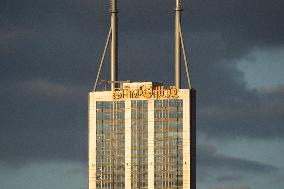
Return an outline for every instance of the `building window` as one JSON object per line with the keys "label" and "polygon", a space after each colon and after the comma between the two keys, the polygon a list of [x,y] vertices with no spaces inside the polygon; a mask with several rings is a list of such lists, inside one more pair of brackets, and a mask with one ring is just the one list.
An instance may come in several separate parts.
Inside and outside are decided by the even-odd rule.
{"label": "building window", "polygon": [[155,167],[154,173],[155,177],[154,182],[155,188],[163,188],[167,187],[181,188],[183,179],[183,155],[182,149],[183,133],[183,101],[178,99],[172,99],[170,100],[155,100],[154,105],[154,129],[155,127],[154,136],[154,149]]}
{"label": "building window", "polygon": [[131,157],[132,155],[131,162],[132,166],[131,167],[131,186],[133,189],[140,188],[148,188],[148,100],[132,100],[131,103]]}
{"label": "building window", "polygon": [[96,104],[96,168],[96,184],[97,188],[124,188],[125,184],[125,156],[125,137],[124,133],[125,129],[125,101],[97,101]]}

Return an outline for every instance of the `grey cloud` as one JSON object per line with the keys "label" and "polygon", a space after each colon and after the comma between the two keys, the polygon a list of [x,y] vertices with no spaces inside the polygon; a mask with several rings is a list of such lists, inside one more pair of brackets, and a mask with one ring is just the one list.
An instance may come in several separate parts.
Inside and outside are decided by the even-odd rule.
{"label": "grey cloud", "polygon": [[[279,0],[266,1],[264,0],[233,0],[229,1],[223,0],[216,2],[208,0],[202,1],[190,0],[192,1],[184,1],[184,22],[185,28],[192,28],[192,31],[202,32],[207,31],[221,33],[225,39],[229,41],[234,38],[241,39],[243,43],[252,42],[256,42],[263,45],[282,43],[284,38],[280,38],[284,28],[282,21],[284,15],[282,9],[284,5],[283,1]],[[53,14],[60,14],[64,16],[64,14],[74,21],[78,21],[78,16],[84,19],[85,23],[90,26],[92,22],[101,25],[108,20],[109,1],[90,1],[86,0],[80,1],[73,0],[73,1],[54,0],[50,1],[33,1],[25,2],[17,0],[9,1],[2,1],[3,13],[8,16],[28,16],[32,18],[39,18],[49,16],[52,18]],[[173,23],[174,5],[174,1],[167,1],[161,0],[151,1],[125,0],[119,2],[121,30],[125,32],[147,30],[151,32],[157,31],[158,33],[168,31]],[[94,19],[90,19],[93,15]]]}
{"label": "grey cloud", "polygon": [[284,107],[280,105],[284,103],[284,87],[277,87],[277,89],[271,89],[267,91],[261,91],[255,92],[255,100],[251,101],[245,98],[240,100],[237,105],[230,103],[224,106],[218,105],[209,106],[204,108],[199,111],[199,116],[203,118],[200,119],[201,131],[207,134],[212,137],[233,138],[239,137],[256,138],[282,138],[284,134],[283,126],[284,122],[283,116],[284,114]]}
{"label": "grey cloud", "polygon": [[0,143],[6,145],[1,145],[0,150],[0,161],[12,164],[22,164],[22,162],[38,161],[52,159],[67,159],[80,161],[84,161],[86,157],[87,146],[86,142],[87,134],[86,128],[87,122],[84,115],[87,115],[87,108],[85,108],[87,103],[87,90],[80,88],[68,87],[42,81],[28,82],[19,83],[7,83],[6,91],[1,91],[1,122]]}
{"label": "grey cloud", "polygon": [[245,186],[223,186],[219,187],[215,187],[212,189],[251,189],[251,187]]}
{"label": "grey cloud", "polygon": [[37,96],[54,98],[58,97],[75,96],[79,97],[79,98],[84,95],[84,91],[86,91],[86,89],[82,87],[78,86],[68,86],[41,80],[34,80],[30,81],[25,81],[21,82],[21,88],[23,91],[30,92],[31,95],[37,95]]}
{"label": "grey cloud", "polygon": [[[87,160],[87,93],[92,87],[108,28],[109,22],[108,1],[74,0],[31,0],[27,1],[17,0],[2,0],[0,4],[0,60],[1,64],[0,75],[0,112],[1,116],[0,139],[0,155],[0,162],[19,167],[23,162],[48,161],[56,159],[80,161],[86,164]],[[222,0],[216,1],[208,0],[198,1],[184,1],[183,30],[189,57],[193,83],[198,95],[198,133],[219,140],[232,140],[236,137],[267,139],[283,137],[283,87],[266,91],[256,91],[247,88],[243,74],[236,66],[237,60],[247,55],[255,46],[276,48],[283,45],[284,39],[283,13],[284,1],[280,0]],[[119,79],[136,81],[147,80],[161,81],[172,85],[173,77],[173,47],[174,1],[157,0],[153,1],[129,0],[120,0],[119,5]],[[243,183],[236,187],[229,185],[235,182],[247,182],[240,175],[255,177],[275,173],[279,168],[262,162],[233,157],[219,153],[214,146],[198,145],[198,182],[205,183],[210,177],[214,184],[226,183],[229,187],[220,187],[215,189],[251,189]],[[103,79],[109,79],[109,57],[108,57],[102,74]]]}
{"label": "grey cloud", "polygon": [[207,169],[222,170],[226,170],[234,174],[238,172],[242,173],[251,174],[265,174],[271,172],[273,172],[278,170],[277,168],[271,165],[266,164],[255,161],[248,160],[240,158],[232,157],[228,156],[218,153],[216,147],[211,145],[199,145],[197,149],[197,162],[200,170],[201,169]]}
{"label": "grey cloud", "polygon": [[[207,31],[220,33],[228,44],[230,44],[233,49],[235,44],[241,43],[243,47],[257,45],[282,45],[284,39],[281,34],[284,30],[284,25],[282,21],[284,15],[282,9],[284,5],[283,1],[279,0],[268,1],[264,0],[233,0],[231,1],[221,0],[217,2],[208,0],[204,1],[190,0],[192,1],[184,1],[183,4],[185,10],[183,22],[185,28],[190,28],[191,31],[200,33],[201,32]],[[172,15],[168,13],[174,8],[174,1],[166,1],[160,0],[152,2],[134,0],[120,2],[121,16],[121,21],[122,27],[132,30],[136,33],[139,28],[149,31],[150,30],[159,32],[171,31],[171,26],[173,23]],[[140,28],[142,24],[144,27]]]}
{"label": "grey cloud", "polygon": [[232,174],[230,175],[222,175],[217,177],[216,180],[216,181],[220,183],[229,182],[239,182],[243,180],[244,180],[244,176],[240,175],[236,175]]}
{"label": "grey cloud", "polygon": [[[0,52],[1,65],[0,76],[3,89],[0,93],[3,119],[1,121],[1,142],[8,143],[3,152],[3,158],[10,159],[15,156],[19,159],[45,158],[73,158],[74,148],[81,152],[80,147],[86,153],[87,133],[86,113],[87,107],[87,93],[93,83],[108,28],[108,1],[65,1],[61,0],[39,1],[31,1],[0,1],[2,13],[0,31],[6,33],[0,39],[3,44],[0,48],[5,50]],[[217,138],[222,134],[222,138],[229,139],[233,136],[258,137],[278,137],[283,134],[281,127],[282,120],[279,116],[282,111],[278,104],[282,98],[280,94],[276,95],[274,106],[269,108],[271,112],[259,114],[257,111],[251,112],[251,109],[264,109],[269,105],[268,95],[247,89],[242,73],[236,68],[236,60],[248,53],[253,46],[262,45],[276,45],[283,44],[282,25],[279,21],[283,16],[278,7],[283,7],[283,1],[228,1],[222,0],[217,3],[212,1],[192,1],[184,1],[183,25],[186,43],[190,50],[191,70],[193,82],[198,91],[198,132]],[[155,1],[145,1],[131,0],[120,2],[119,7],[120,34],[119,43],[119,78],[123,80],[156,80],[171,84],[173,80],[173,2],[161,0]],[[26,84],[29,89],[37,89],[27,92],[22,86],[21,80],[38,82]],[[107,63],[104,67],[103,79],[109,78]],[[72,91],[66,95],[58,95],[54,97],[54,93],[65,93],[66,87]],[[244,120],[248,114],[252,115],[248,120]],[[269,35],[269,29],[273,29],[273,34]],[[260,120],[253,117],[263,115]],[[272,127],[266,127],[269,123],[273,123]],[[27,149],[26,153],[17,149]],[[48,96],[44,90],[53,95]],[[276,134],[273,129],[279,129]],[[269,116],[274,116],[272,121]]]}
{"label": "grey cloud", "polygon": [[284,185],[284,175],[282,171],[282,174],[278,175],[274,177],[270,180],[269,184],[276,184],[280,186],[280,187]]}
{"label": "grey cloud", "polygon": [[[9,78],[13,77],[17,79],[29,77],[54,80],[61,82],[66,82],[70,81],[85,84],[95,75],[95,66],[99,61],[101,52],[107,32],[109,19],[108,14],[108,1],[65,1],[61,0],[45,1],[2,1],[4,23],[1,28],[9,29],[13,34],[28,30],[33,30],[34,38],[19,38],[14,46],[4,45],[4,50],[12,53],[0,55],[5,65],[5,72],[1,73],[1,78]],[[186,40],[192,50],[190,57],[193,63],[193,79],[201,88],[203,84],[199,82],[199,75],[205,75],[222,72],[224,77],[214,83],[223,82],[218,85],[233,86],[229,89],[236,88],[235,74],[239,74],[235,67],[224,64],[218,66],[214,63],[224,60],[231,65],[231,58],[237,58],[247,53],[252,46],[259,44],[255,40],[251,45],[247,45],[248,39],[244,36],[236,36],[239,32],[232,27],[239,26],[234,20],[245,22],[243,28],[249,28],[252,23],[246,23],[250,18],[255,17],[256,11],[264,14],[259,14],[257,18],[262,20],[254,23],[260,26],[268,23],[272,23],[271,12],[279,18],[283,17],[281,11],[280,14],[277,6],[281,7],[282,1],[275,1],[267,5],[267,1],[255,3],[251,1],[221,1],[217,2],[184,1],[184,23],[185,37],[190,36],[190,40]],[[173,40],[173,13],[172,9],[175,4],[171,1],[131,1],[119,2],[120,14],[120,70],[132,68],[132,72],[136,71],[134,65],[144,65],[147,71],[154,64],[146,57],[157,57],[155,63],[158,68],[163,61],[168,68],[151,74],[161,75],[166,72],[170,73],[173,60],[172,44]],[[267,30],[261,29],[252,32],[245,30],[243,34],[262,32]],[[131,54],[127,51],[135,46],[140,48]],[[120,75],[133,79],[129,70],[126,74]],[[279,26],[278,33],[282,33],[281,23],[274,25]],[[279,43],[281,35],[274,34],[269,37],[278,36]],[[134,38],[135,42],[130,43],[126,42]],[[225,28],[231,28],[232,32],[227,32]],[[204,25],[208,28],[199,28]],[[263,36],[258,40],[263,41]],[[151,77],[157,80],[161,78]],[[223,22],[224,18],[229,21]],[[268,19],[260,19],[263,17]]]}
{"label": "grey cloud", "polygon": [[263,178],[268,178],[266,179],[274,178],[275,175],[279,175],[281,169],[272,165],[266,163],[262,163],[255,160],[247,160],[249,159],[235,157],[219,152],[216,146],[209,144],[202,143],[202,144],[199,143],[197,147],[197,178],[198,184],[200,188],[211,188],[209,189],[218,188],[232,188],[237,187],[243,188],[250,186],[254,188],[255,185],[249,185],[253,182]]}
{"label": "grey cloud", "polygon": [[[38,188],[47,189],[51,188],[56,189],[60,189],[64,188],[75,189],[82,188],[83,186],[87,187],[86,176],[87,178],[87,173],[84,168],[81,164],[77,162],[69,161],[63,160],[65,161],[54,161],[40,162],[34,161],[21,167],[17,166],[17,169],[1,169],[0,176],[1,184],[2,188],[16,189],[19,188],[19,184],[23,189],[34,189]],[[81,173],[73,174],[74,175],[68,174],[69,170],[75,169],[77,168],[81,169]]]}

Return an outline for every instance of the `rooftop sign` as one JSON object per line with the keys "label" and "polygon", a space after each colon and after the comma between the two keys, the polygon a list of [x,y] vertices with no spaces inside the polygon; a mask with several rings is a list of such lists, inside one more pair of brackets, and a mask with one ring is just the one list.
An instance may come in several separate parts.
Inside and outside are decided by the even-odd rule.
{"label": "rooftop sign", "polygon": [[180,97],[178,95],[179,91],[176,87],[172,86],[168,88],[164,88],[164,86],[159,86],[153,89],[151,86],[150,88],[133,90],[127,89],[115,89],[113,93],[113,99],[134,99],[145,98],[149,99],[152,98],[156,99],[161,98],[176,98]]}

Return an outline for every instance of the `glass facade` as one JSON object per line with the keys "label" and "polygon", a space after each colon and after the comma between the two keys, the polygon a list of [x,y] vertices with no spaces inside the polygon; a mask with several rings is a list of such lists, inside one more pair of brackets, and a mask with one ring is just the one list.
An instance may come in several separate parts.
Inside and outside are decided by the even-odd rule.
{"label": "glass facade", "polygon": [[176,96],[169,96],[168,93],[174,87],[164,87],[148,82],[140,82],[138,83],[126,83],[115,91],[105,91],[91,92],[89,95],[89,156],[89,189],[195,189],[196,172],[195,163],[195,90],[181,89],[176,90]]}
{"label": "glass facade", "polygon": [[169,100],[154,100],[154,156],[155,163],[154,178],[154,183],[155,189],[171,188],[175,188],[175,189],[183,187],[183,101],[176,99]]}
{"label": "glass facade", "polygon": [[97,101],[96,104],[96,188],[113,188],[117,189],[125,187],[125,129],[125,101]]}
{"label": "glass facade", "polygon": [[131,189],[142,188],[148,188],[148,100],[132,100],[131,103]]}

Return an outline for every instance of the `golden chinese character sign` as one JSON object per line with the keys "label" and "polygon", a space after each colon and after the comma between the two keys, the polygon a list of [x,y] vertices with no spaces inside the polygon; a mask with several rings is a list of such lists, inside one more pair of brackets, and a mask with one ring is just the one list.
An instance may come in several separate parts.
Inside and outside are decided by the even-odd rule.
{"label": "golden chinese character sign", "polygon": [[115,89],[115,91],[113,93],[113,99],[132,99],[145,98],[149,99],[152,98],[156,99],[163,98],[178,98],[179,96],[178,97],[179,90],[175,87],[174,86],[167,88],[162,87],[164,86],[160,86],[155,88],[139,89],[135,90],[125,89]]}

